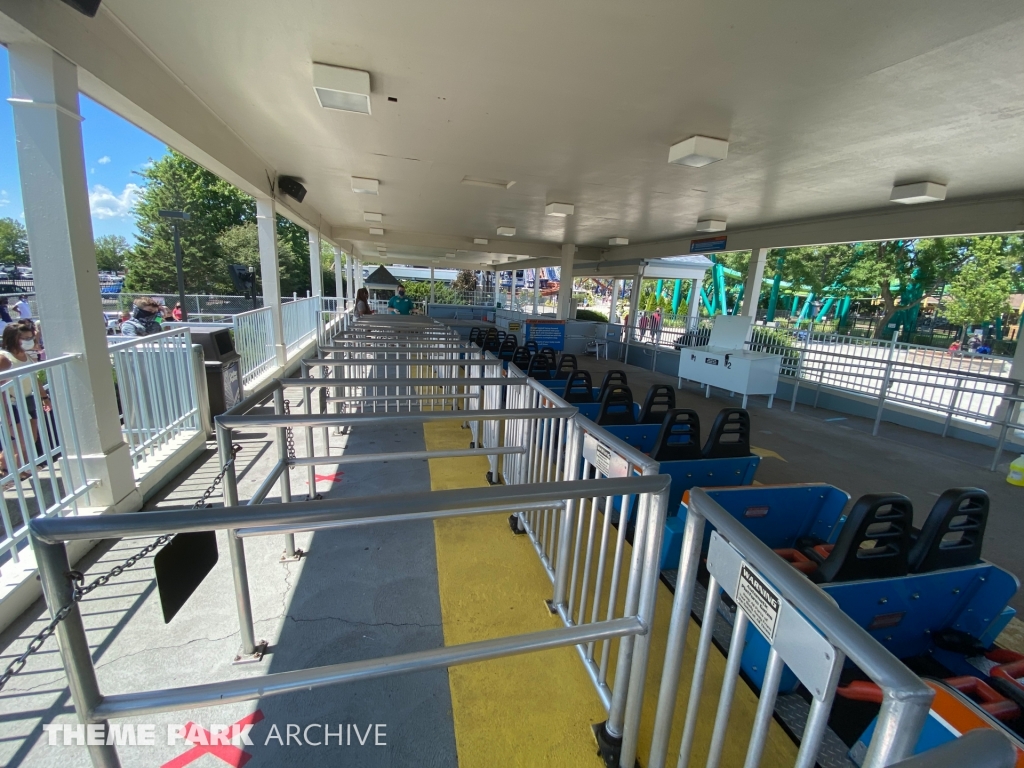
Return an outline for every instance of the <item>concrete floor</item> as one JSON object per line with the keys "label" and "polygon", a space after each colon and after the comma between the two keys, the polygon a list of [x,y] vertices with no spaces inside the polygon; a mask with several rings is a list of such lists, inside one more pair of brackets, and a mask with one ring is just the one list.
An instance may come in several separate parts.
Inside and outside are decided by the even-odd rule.
{"label": "concrete floor", "polygon": [[[433,524],[417,522],[299,535],[296,543],[309,554],[299,562],[279,564],[284,542],[279,535],[245,540],[256,636],[270,641],[270,664],[232,665],[239,641],[225,538],[219,533],[220,560],[172,623],[164,625],[149,558],[82,601],[82,608],[102,691],[110,693],[204,683],[443,646]],[[163,766],[188,749],[186,744],[166,745],[167,724],[195,722],[210,731],[258,711],[263,715],[251,732],[257,746],[248,766],[280,766],[295,758],[305,765],[336,765],[340,754],[350,766],[453,766],[457,764],[448,672],[439,670],[267,698],[263,700],[127,719],[123,723],[156,723],[157,747],[119,747],[123,766]],[[85,748],[48,745],[43,723],[76,723],[55,642],[51,640],[0,696],[0,766],[90,766]],[[431,488],[426,460],[347,465],[333,480],[319,480],[317,490],[324,495],[416,494]],[[269,737],[274,723],[285,740],[287,724],[356,725],[364,737],[369,724],[384,724],[386,746],[375,746],[373,736],[360,746],[354,734],[343,750],[279,744]],[[333,452],[366,453],[424,449],[423,429],[417,425],[386,433],[362,431],[330,436]],[[276,450],[264,432],[254,429],[235,436],[240,443],[239,498],[249,497],[276,459]],[[193,503],[217,471],[217,456],[211,449],[146,508],[177,507]],[[3,665],[23,649],[48,618],[40,601],[0,637]],[[117,564],[149,542],[140,540],[95,549],[87,580]],[[291,472],[294,499],[306,496],[305,468]],[[208,754],[193,763],[199,767],[225,764]],[[312,729],[309,740],[322,740],[323,729]],[[335,471],[320,467],[323,477]]]}
{"label": "concrete floor", "polygon": [[[749,397],[748,405],[752,426],[752,445],[771,452],[762,459],[755,480],[765,484],[827,482],[849,493],[853,501],[865,493],[898,492],[912,499],[916,526],[922,525],[936,498],[947,488],[969,486],[984,488],[992,500],[983,553],[985,558],[1020,577],[1024,572],[1024,549],[1021,542],[1024,519],[1024,489],[1005,483],[1005,466],[1012,457],[1005,454],[1001,472],[990,472],[992,449],[978,444],[935,436],[883,421],[878,438],[872,436],[872,420],[797,404],[796,412],[790,413],[788,402],[777,400],[770,410],[765,397]],[[705,433],[722,407],[739,407],[742,398],[714,388],[709,400],[697,384],[685,381],[679,390],[678,379],[618,362],[579,356],[579,367],[590,371],[595,386],[599,386],[606,370],[625,369],[635,401],[642,403],[651,384],[668,384],[676,388],[677,406],[697,410]],[[1024,595],[1019,591],[1011,605],[1024,613]]]}

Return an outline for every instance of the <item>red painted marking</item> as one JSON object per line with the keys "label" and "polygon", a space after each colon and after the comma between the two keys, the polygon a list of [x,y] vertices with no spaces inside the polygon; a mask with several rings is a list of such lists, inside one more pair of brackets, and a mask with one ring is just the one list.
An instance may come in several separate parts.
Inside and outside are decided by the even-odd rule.
{"label": "red painted marking", "polygon": [[315,482],[325,481],[336,482],[340,482],[345,472],[335,472],[337,473],[329,474],[325,475],[315,474]]}
{"label": "red painted marking", "polygon": [[[182,735],[186,735],[195,729],[202,733],[207,744],[199,744],[163,765],[161,768],[182,768],[192,763],[205,754],[211,754],[234,768],[240,768],[246,764],[252,756],[237,746],[211,743],[215,738],[224,737],[230,738],[232,729],[237,728],[240,732],[243,726],[258,723],[264,717],[260,709],[214,735],[190,722],[185,724],[182,730]],[[186,743],[191,743],[186,736]]]}

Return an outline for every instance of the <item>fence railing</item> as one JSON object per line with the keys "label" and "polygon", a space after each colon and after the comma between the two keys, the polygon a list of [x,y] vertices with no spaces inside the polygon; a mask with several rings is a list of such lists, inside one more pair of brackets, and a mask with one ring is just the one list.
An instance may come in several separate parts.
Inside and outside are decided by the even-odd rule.
{"label": "fence railing", "polygon": [[276,355],[274,347],[272,309],[264,308],[240,313],[234,316],[233,321],[234,340],[235,350],[241,355],[241,371],[243,388],[249,386],[272,370],[276,364]]}
{"label": "fence railing", "polygon": [[[706,561],[710,576],[679,751],[678,766],[689,766],[697,725],[697,712],[715,705],[704,700],[703,687],[716,617],[726,595],[736,606],[731,640],[711,742],[707,750],[707,766],[719,765],[749,626],[762,634],[771,647],[749,742],[745,765],[758,765],[765,744],[783,668],[787,665],[813,697],[795,765],[804,768],[814,767],[845,660],[849,660],[882,689],[883,699],[877,722],[861,766],[865,768],[882,768],[911,755],[927,718],[933,694],[929,687],[834,603],[832,599],[766,545],[699,488],[691,489],[650,756],[647,766],[661,768],[665,765],[675,712],[675,706],[697,576],[700,569],[706,522],[714,526]],[[749,583],[766,605],[771,603],[776,620],[768,625],[743,587]]]}
{"label": "fence railing", "polygon": [[4,535],[0,541],[0,566],[6,571],[10,567],[21,568],[20,560],[28,533],[27,522],[34,517],[74,515],[96,481],[88,477],[73,413],[75,406],[69,381],[69,364],[77,359],[77,355],[66,356],[5,371],[0,378],[0,486],[0,513]]}
{"label": "fence railing", "polygon": [[284,340],[286,353],[289,357],[304,345],[309,343],[316,337],[321,306],[321,297],[310,297],[281,304]]}
{"label": "fence railing", "polygon": [[109,347],[115,375],[122,420],[122,430],[137,477],[148,462],[158,461],[165,450],[201,430],[194,358],[190,332],[186,327],[143,337],[111,337]]}

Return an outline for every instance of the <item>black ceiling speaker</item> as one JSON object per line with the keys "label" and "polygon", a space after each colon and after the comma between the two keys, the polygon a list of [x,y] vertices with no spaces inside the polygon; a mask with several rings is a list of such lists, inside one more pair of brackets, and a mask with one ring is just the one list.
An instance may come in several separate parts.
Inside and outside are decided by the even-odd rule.
{"label": "black ceiling speaker", "polygon": [[298,178],[287,176],[278,176],[278,189],[283,193],[293,198],[301,203],[306,195],[306,189]]}
{"label": "black ceiling speaker", "polygon": [[63,0],[65,3],[86,16],[91,17],[95,17],[102,0]]}

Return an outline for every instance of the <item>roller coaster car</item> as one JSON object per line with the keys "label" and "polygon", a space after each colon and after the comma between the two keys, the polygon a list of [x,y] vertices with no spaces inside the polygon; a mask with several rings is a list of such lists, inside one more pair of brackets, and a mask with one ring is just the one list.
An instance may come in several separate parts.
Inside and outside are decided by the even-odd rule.
{"label": "roller coaster car", "polygon": [[[660,463],[659,472],[672,476],[669,517],[666,521],[662,555],[662,567],[673,567],[680,550],[685,517],[678,518],[679,505],[686,491],[696,486],[713,487],[750,485],[761,459],[750,451],[750,417],[744,409],[724,408],[716,417],[706,442],[701,447],[700,422],[698,414],[690,409],[665,409],[660,425],[648,423],[616,425],[604,425],[609,432],[638,450],[647,454]],[[658,411],[675,402],[657,385],[649,392],[640,415],[641,421],[645,414]]]}
{"label": "roller coaster car", "polygon": [[553,379],[556,371],[555,364],[553,357],[543,353],[539,352],[531,358],[526,371],[527,376],[535,379],[539,381],[545,381]]}
{"label": "roller coaster car", "polygon": [[499,352],[501,344],[501,340],[498,329],[493,328],[489,328],[479,342],[484,352],[491,352],[495,354]]}
{"label": "roller coaster car", "polygon": [[526,372],[529,366],[532,356],[527,346],[517,346],[513,353],[513,356],[511,362],[521,370]]}
{"label": "roller coaster car", "polygon": [[474,327],[470,329],[469,338],[469,342],[478,344],[478,346],[482,346],[483,337],[484,333],[483,329],[479,327]]}
{"label": "roller coaster car", "polygon": [[577,361],[575,355],[564,353],[559,358],[554,378],[560,380],[568,380],[578,369]]}
{"label": "roller coaster car", "polygon": [[507,363],[513,361],[517,348],[519,350],[517,338],[514,334],[507,334],[502,341],[497,354],[498,358]]}
{"label": "roller coaster car", "polygon": [[[1014,575],[980,559],[988,507],[987,494],[976,488],[953,488],[940,495],[921,531],[913,531],[911,501],[900,494],[870,494],[858,500],[845,518],[840,518],[826,535],[827,520],[802,533],[790,526],[767,531],[736,512],[750,505],[752,496],[766,501],[769,509],[780,506],[775,497],[785,492],[769,486],[740,491],[725,489],[710,491],[713,498],[740,520],[766,544],[821,586],[854,621],[861,625],[898,658],[929,657],[956,675],[977,675],[978,667],[969,660],[982,657],[1016,612],[1007,605],[1020,585]],[[768,652],[768,644],[756,630],[749,632],[741,666],[759,686]],[[781,516],[807,520],[807,511],[791,505]],[[781,690],[793,690],[796,681],[786,670]]]}
{"label": "roller coaster car", "polygon": [[[940,681],[928,679],[924,681],[935,693],[928,716],[913,753],[919,754],[953,740],[970,731],[981,729],[995,730],[1007,738],[1016,753],[1015,768],[1024,768],[1024,742],[1010,723],[1019,727],[1021,712],[1019,703],[1007,699],[982,680],[971,677],[958,677]],[[846,698],[877,703],[882,701],[881,691],[872,683],[853,683],[837,690],[837,694]],[[857,766],[863,765],[877,722],[873,720],[850,750],[849,757]]]}

